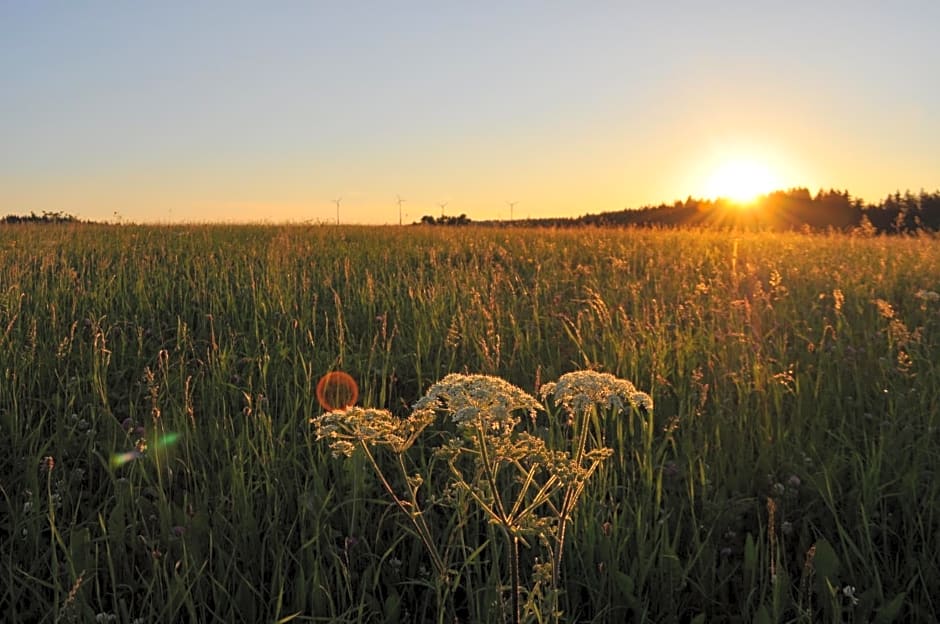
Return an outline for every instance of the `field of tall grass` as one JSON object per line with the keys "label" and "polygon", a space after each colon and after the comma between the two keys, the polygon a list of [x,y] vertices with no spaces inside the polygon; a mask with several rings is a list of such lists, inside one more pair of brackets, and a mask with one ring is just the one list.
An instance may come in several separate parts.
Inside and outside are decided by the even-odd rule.
{"label": "field of tall grass", "polygon": [[[678,231],[286,226],[20,226],[0,227],[0,612],[8,622],[297,622],[500,621],[511,616],[508,554],[495,526],[478,507],[447,507],[431,479],[419,489],[428,535],[391,498],[363,452],[336,459],[310,422],[323,414],[315,386],[330,371],[346,371],[359,383],[359,405],[406,417],[427,389],[450,373],[494,375],[536,397],[541,386],[577,369],[610,373],[652,396],[654,412],[601,410],[594,429],[612,451],[587,482],[568,525],[556,593],[538,579],[539,544],[531,541],[520,552],[524,620],[595,622],[933,622],[940,614],[940,240],[936,238]],[[534,431],[548,440],[564,440],[571,423],[541,414]],[[443,416],[412,447],[416,467],[431,470],[430,447]],[[425,538],[447,555],[455,576],[449,581],[436,574]],[[375,461],[390,462],[392,453],[376,447]],[[390,475],[395,490],[413,483]]]}

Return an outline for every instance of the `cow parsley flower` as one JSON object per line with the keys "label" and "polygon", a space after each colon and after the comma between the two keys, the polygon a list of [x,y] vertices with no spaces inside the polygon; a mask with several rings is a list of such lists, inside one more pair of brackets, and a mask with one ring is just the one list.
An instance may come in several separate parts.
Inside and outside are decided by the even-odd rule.
{"label": "cow parsley flower", "polygon": [[352,406],[346,409],[332,411],[312,419],[318,440],[328,439],[334,456],[350,456],[354,449],[355,443],[363,443],[371,446],[384,445],[399,453],[403,452],[412,445],[417,437],[432,420],[425,414],[416,414],[404,419],[398,418],[385,409],[364,408]]}
{"label": "cow parsley flower", "polygon": [[592,405],[596,404],[610,409],[623,410],[627,404],[649,411],[653,408],[652,398],[646,393],[638,391],[630,381],[618,378],[609,373],[601,373],[596,371],[584,370],[565,374],[556,382],[544,384],[539,392],[546,400],[549,395],[553,396],[555,404],[563,406],[570,413],[582,413]]}
{"label": "cow parsley flower", "polygon": [[541,407],[537,400],[524,391],[500,378],[486,375],[474,375],[450,374],[440,381],[431,386],[426,395],[414,405],[415,414],[433,415],[439,410],[449,415],[458,426],[464,428],[473,428],[481,426],[486,430],[507,431],[513,429],[519,420],[513,413],[517,411],[527,411],[532,418]]}

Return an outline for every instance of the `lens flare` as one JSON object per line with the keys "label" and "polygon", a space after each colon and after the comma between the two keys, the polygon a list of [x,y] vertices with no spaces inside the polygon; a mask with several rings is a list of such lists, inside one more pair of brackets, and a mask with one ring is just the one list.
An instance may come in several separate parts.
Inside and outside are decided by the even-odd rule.
{"label": "lens flare", "polygon": [[319,381],[316,388],[317,399],[322,408],[329,411],[348,408],[355,404],[358,398],[358,387],[354,379],[347,373],[340,371],[333,371],[323,376]]}
{"label": "lens flare", "polygon": [[177,442],[180,437],[180,434],[175,432],[169,432],[159,437],[153,444],[153,450],[159,450],[171,446]]}
{"label": "lens flare", "polygon": [[116,468],[125,465],[143,456],[149,451],[153,452],[168,448],[177,442],[180,438],[180,434],[175,432],[169,432],[158,437],[152,443],[148,443],[142,440],[137,442],[137,449],[121,453],[112,454],[110,461],[111,467]]}
{"label": "lens flare", "polygon": [[116,468],[125,465],[142,456],[140,451],[135,450],[122,453],[112,454],[110,463],[112,467]]}

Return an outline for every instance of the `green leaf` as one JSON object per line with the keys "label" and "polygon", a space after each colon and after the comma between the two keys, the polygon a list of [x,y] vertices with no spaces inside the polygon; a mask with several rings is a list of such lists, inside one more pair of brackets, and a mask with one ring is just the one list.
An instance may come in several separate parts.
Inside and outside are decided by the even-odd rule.
{"label": "green leaf", "polygon": [[618,588],[623,594],[632,595],[635,590],[635,584],[631,576],[621,571],[615,571],[614,576]]}
{"label": "green leaf", "polygon": [[90,531],[86,526],[85,528],[73,530],[70,535],[69,544],[69,553],[70,559],[74,567],[74,575],[79,575],[86,571],[90,571],[92,567],[90,559]]}
{"label": "green leaf", "polygon": [[836,578],[838,574],[840,563],[838,557],[829,542],[823,538],[816,541],[816,550],[814,560],[814,565],[818,575],[832,578]]}
{"label": "green leaf", "polygon": [[627,604],[631,607],[636,604],[637,599],[634,593],[635,591],[635,583],[633,577],[621,571],[614,571],[613,576],[614,581],[617,588],[623,596]]}
{"label": "green leaf", "polygon": [[757,567],[757,549],[755,541],[751,533],[748,533],[745,540],[743,564],[745,574],[749,576],[753,575]]}
{"label": "green leaf", "polygon": [[401,598],[397,591],[393,590],[386,599],[384,603],[384,617],[386,622],[399,622],[401,618],[400,610],[401,602]]}
{"label": "green leaf", "polygon": [[889,624],[895,621],[904,605],[906,597],[906,593],[901,593],[896,596],[889,602],[879,609],[875,617],[874,624]]}
{"label": "green leaf", "polygon": [[99,522],[102,527],[102,531],[107,533],[108,538],[113,548],[121,548],[117,552],[122,552],[126,545],[124,542],[126,531],[125,513],[122,505],[116,505],[110,512],[106,523],[104,523],[101,514],[99,514]]}
{"label": "green leaf", "polygon": [[816,549],[813,564],[817,574],[816,582],[819,592],[823,593],[826,588],[827,582],[836,587],[840,585],[838,577],[840,566],[840,562],[834,550],[830,544],[826,539],[820,538],[815,545]]}
{"label": "green leaf", "polygon": [[765,605],[761,605],[757,610],[755,614],[754,621],[753,619],[754,624],[773,624],[773,621]]}

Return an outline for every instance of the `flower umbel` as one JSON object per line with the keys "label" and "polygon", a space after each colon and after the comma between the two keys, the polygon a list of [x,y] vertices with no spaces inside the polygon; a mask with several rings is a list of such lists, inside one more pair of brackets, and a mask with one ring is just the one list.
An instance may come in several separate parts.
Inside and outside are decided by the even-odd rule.
{"label": "flower umbel", "polygon": [[311,420],[315,427],[318,440],[329,439],[334,456],[351,456],[356,442],[373,446],[382,445],[387,446],[397,453],[401,453],[408,449],[424,429],[432,420],[428,415],[416,412],[406,419],[397,418],[387,410],[369,408],[351,407],[346,409],[332,411]]}
{"label": "flower umbel", "polygon": [[553,396],[555,405],[560,405],[570,412],[582,412],[592,405],[599,405],[603,407],[620,410],[625,409],[625,403],[650,411],[653,407],[653,400],[648,394],[638,391],[630,381],[618,378],[611,374],[588,370],[566,373],[558,381],[544,384],[539,391],[545,400],[549,395]]}
{"label": "flower umbel", "polygon": [[461,428],[474,428],[481,425],[484,430],[507,431],[512,430],[520,420],[513,412],[524,410],[532,416],[542,407],[537,400],[519,388],[499,378],[485,375],[473,375],[451,374],[432,386],[423,398],[415,404],[415,414],[426,414],[432,417],[437,410],[441,410],[450,415],[455,423]]}

